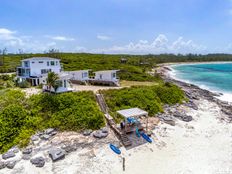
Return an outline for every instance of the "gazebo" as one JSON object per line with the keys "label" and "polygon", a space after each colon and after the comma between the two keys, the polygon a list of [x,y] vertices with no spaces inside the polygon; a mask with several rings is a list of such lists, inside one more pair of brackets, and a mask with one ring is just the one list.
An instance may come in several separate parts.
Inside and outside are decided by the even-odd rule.
{"label": "gazebo", "polygon": [[[132,132],[136,130],[137,127],[140,130],[144,128],[142,127],[140,122],[137,121],[137,117],[138,118],[143,116],[146,117],[146,130],[147,132],[148,116],[148,112],[145,111],[139,108],[129,108],[131,109],[126,109],[117,111],[117,114],[122,115],[120,116],[124,117],[125,121],[126,121],[125,128],[126,133]],[[130,123],[135,123],[136,126],[135,126],[132,124]]]}

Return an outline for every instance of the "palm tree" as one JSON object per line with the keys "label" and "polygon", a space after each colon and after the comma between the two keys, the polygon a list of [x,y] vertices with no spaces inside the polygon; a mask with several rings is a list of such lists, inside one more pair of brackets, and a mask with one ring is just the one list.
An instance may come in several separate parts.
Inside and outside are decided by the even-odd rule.
{"label": "palm tree", "polygon": [[59,84],[58,82],[59,78],[58,74],[57,74],[53,72],[49,72],[48,75],[47,79],[47,83],[50,93],[51,91],[52,86],[55,90],[56,92],[57,88],[58,90]]}

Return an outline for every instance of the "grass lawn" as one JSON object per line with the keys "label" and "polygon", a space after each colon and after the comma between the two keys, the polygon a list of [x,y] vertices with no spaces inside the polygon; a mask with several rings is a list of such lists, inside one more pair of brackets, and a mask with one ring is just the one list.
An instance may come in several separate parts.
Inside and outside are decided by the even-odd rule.
{"label": "grass lawn", "polygon": [[147,81],[143,82],[137,81],[129,81],[124,80],[120,81],[120,83],[121,87],[125,87],[136,86],[150,86],[157,85],[160,83],[156,82],[151,82]]}

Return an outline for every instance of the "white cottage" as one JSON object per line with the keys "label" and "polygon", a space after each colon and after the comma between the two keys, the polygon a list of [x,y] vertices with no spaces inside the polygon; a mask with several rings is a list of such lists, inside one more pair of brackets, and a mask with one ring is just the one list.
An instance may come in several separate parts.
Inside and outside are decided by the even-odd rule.
{"label": "white cottage", "polygon": [[[59,75],[60,86],[59,87],[56,92],[64,92],[71,91],[71,85],[69,82],[69,75],[62,72],[62,67],[59,59],[52,58],[48,57],[33,57],[31,58],[22,60],[21,62],[21,66],[17,68],[17,77],[19,80],[21,82],[26,80],[30,82],[32,86],[36,86],[42,84],[43,84],[43,90],[47,90],[48,88],[46,85],[47,81],[46,83],[47,76],[49,72],[53,72]],[[51,89],[52,92],[55,92],[55,89]]]}
{"label": "white cottage", "polygon": [[69,76],[71,81],[72,80],[75,81],[84,82],[89,80],[89,70],[80,70],[78,71],[65,71],[65,74],[66,72]]}
{"label": "white cottage", "polygon": [[57,89],[55,90],[52,86],[51,90],[47,84],[46,86],[46,82],[47,76],[44,76],[43,79],[43,91],[52,92],[56,93],[69,92],[73,91],[73,89],[69,79],[70,79],[69,74],[64,73],[60,73],[58,74],[59,76],[59,80],[57,82],[59,85]]}
{"label": "white cottage", "polygon": [[95,83],[100,83],[104,84],[113,85],[119,86],[119,78],[117,76],[117,72],[120,70],[107,70],[103,71],[97,71],[93,73],[95,74],[93,79],[90,81],[93,81]]}

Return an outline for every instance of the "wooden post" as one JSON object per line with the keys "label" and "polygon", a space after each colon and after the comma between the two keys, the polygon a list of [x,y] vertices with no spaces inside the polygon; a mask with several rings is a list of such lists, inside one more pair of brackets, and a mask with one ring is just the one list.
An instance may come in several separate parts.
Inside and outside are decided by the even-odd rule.
{"label": "wooden post", "polygon": [[123,171],[125,171],[125,157],[123,157]]}

